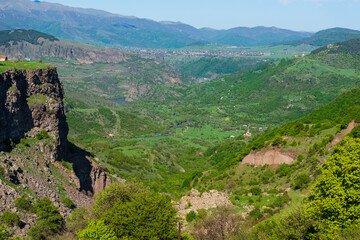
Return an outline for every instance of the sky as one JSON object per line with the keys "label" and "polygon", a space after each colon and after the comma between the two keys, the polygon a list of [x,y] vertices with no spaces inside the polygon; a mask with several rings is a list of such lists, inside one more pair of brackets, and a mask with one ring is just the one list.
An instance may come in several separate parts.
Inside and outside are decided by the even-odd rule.
{"label": "sky", "polygon": [[180,22],[191,25],[198,28],[207,27],[218,29],[227,29],[242,26],[248,27],[261,26],[271,27],[272,26],[299,31],[308,31],[315,32],[324,29],[335,27],[342,27],[360,30],[360,0],[45,0],[43,1],[58,3],[65,5],[77,7],[100,9],[113,13],[128,16],[133,16],[150,19],[157,21],[169,21]]}

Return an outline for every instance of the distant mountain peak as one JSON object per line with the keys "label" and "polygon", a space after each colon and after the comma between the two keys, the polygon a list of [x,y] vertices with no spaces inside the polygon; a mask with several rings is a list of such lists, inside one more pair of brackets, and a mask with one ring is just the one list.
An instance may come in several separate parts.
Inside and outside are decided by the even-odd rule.
{"label": "distant mountain peak", "polygon": [[180,22],[164,21],[158,22],[152,20],[133,17],[127,17],[100,10],[92,9],[76,8],[53,3],[43,2],[35,2],[32,0],[0,0],[0,30],[24,28],[33,29],[53,35],[57,37],[71,41],[115,48],[124,46],[146,48],[174,48],[183,47],[191,43],[200,41],[237,46],[255,46],[266,45],[274,42],[283,41],[295,40],[310,36],[310,33],[298,32],[271,27],[257,27],[253,28],[243,27],[239,27],[226,30],[218,30],[206,28],[198,29],[190,25],[184,24]]}

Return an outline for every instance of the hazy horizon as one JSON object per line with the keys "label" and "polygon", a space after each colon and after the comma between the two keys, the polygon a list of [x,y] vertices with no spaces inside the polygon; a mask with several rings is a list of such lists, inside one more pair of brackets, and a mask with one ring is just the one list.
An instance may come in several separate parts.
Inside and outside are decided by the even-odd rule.
{"label": "hazy horizon", "polygon": [[299,31],[314,32],[328,28],[339,27],[354,29],[359,30],[360,15],[357,10],[360,9],[360,0],[259,0],[247,1],[225,0],[221,1],[215,0],[200,0],[196,1],[186,0],[179,2],[167,0],[154,0],[150,1],[140,0],[122,0],[118,1],[110,0],[104,0],[100,1],[92,0],[46,0],[46,2],[58,3],[69,6],[76,7],[97,9],[126,16],[132,16],[140,18],[145,18],[157,21],[164,21],[179,22],[191,25],[197,28],[230,29],[236,27],[253,27],[257,26],[274,27]]}

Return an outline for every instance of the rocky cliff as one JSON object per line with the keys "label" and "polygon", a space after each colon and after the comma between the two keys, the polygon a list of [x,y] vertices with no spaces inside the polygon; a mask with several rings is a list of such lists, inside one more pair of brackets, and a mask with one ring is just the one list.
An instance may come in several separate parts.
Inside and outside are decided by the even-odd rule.
{"label": "rocky cliff", "polygon": [[22,137],[34,137],[44,131],[55,141],[55,155],[49,158],[48,161],[59,160],[64,157],[66,150],[68,128],[63,108],[63,89],[55,69],[49,67],[48,69],[40,69],[32,71],[20,70],[19,71],[11,70],[0,74],[0,150],[4,150],[10,147],[9,144],[18,143]]}
{"label": "rocky cliff", "polygon": [[6,55],[10,58],[21,59],[29,57],[37,59],[48,57],[60,58],[68,60],[76,60],[82,63],[104,62],[109,63],[118,63],[126,61],[127,57],[123,52],[117,50],[111,49],[103,49],[91,46],[85,44],[73,43],[61,40],[57,40],[53,41],[43,38],[39,38],[36,43],[30,43],[26,41],[21,41],[14,43],[6,45],[0,45],[0,51],[2,55]]}
{"label": "rocky cliff", "polygon": [[15,229],[16,235],[25,236],[27,232],[37,221],[37,217],[33,214],[22,211],[15,206],[14,201],[21,196],[35,201],[40,198],[48,197],[59,210],[64,217],[71,216],[72,210],[62,200],[68,197],[78,207],[87,207],[93,202],[91,196],[102,190],[111,183],[103,168],[96,163],[90,154],[68,142],[67,138],[68,128],[63,107],[63,89],[55,68],[49,67],[35,70],[9,70],[0,74],[0,213],[7,211],[15,212],[21,217],[22,225]]}

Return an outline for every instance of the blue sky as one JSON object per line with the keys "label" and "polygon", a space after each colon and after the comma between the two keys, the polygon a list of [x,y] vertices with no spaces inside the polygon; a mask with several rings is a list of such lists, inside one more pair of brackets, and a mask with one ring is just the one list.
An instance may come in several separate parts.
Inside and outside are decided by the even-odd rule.
{"label": "blue sky", "polygon": [[158,21],[179,21],[199,28],[204,27],[209,27],[217,29],[226,29],[239,26],[253,27],[254,26],[274,26],[289,29],[302,31],[317,31],[323,29],[334,27],[345,27],[360,30],[360,0],[138,0],[45,0],[48,2],[55,2],[70,6],[100,9],[119,14],[129,16],[152,19]]}

